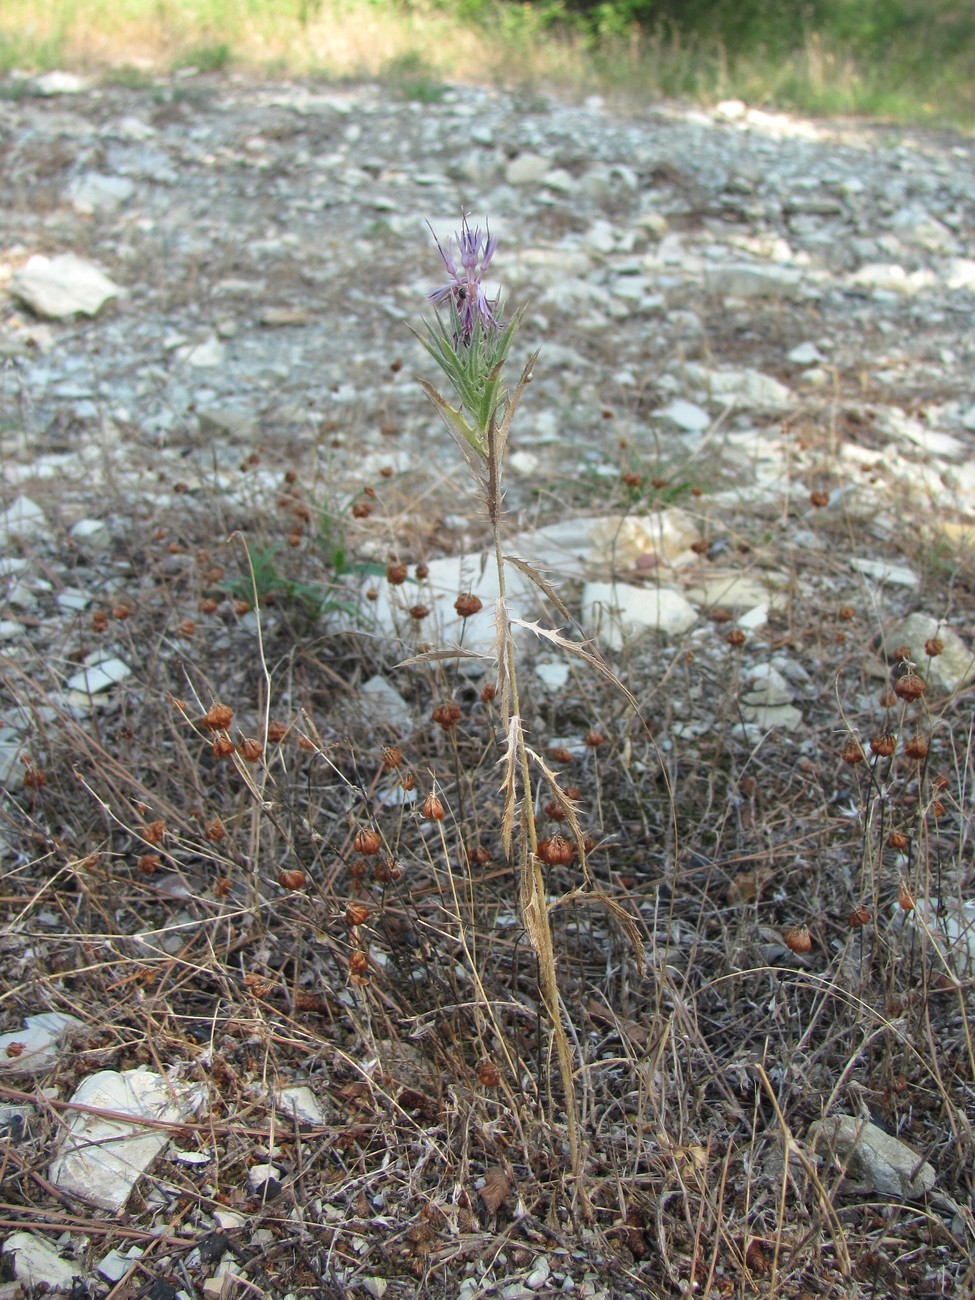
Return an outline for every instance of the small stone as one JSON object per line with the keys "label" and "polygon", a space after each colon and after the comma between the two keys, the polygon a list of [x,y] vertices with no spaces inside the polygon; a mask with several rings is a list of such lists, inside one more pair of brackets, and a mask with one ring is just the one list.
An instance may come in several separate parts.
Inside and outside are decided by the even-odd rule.
{"label": "small stone", "polygon": [[91,215],[97,212],[111,212],[126,202],[135,191],[135,183],[124,177],[110,176],[97,173],[85,173],[75,179],[68,188],[68,198],[75,210],[84,215]]}
{"label": "small stone", "polygon": [[731,297],[781,299],[795,298],[799,296],[802,284],[802,276],[800,272],[792,268],[770,264],[719,263],[708,267],[705,273],[705,284],[708,291]]}
{"label": "small stone", "polygon": [[51,258],[36,253],[10,280],[10,290],[37,314],[52,320],[78,314],[94,316],[106,302],[120,294],[121,289],[94,265],[72,254],[64,254]]}
{"label": "small stone", "polygon": [[0,516],[0,543],[6,544],[13,538],[29,541],[37,539],[49,534],[49,525],[43,510],[36,502],[25,496],[18,496]]}
{"label": "small stone", "polygon": [[120,658],[113,658],[98,659],[70,677],[66,684],[67,689],[87,695],[93,695],[104,691],[125,680],[131,675],[132,671]]}
{"label": "small stone", "polygon": [[[888,647],[907,645],[911,647],[914,661],[925,666],[923,676],[945,693],[951,693],[975,680],[975,655],[954,629],[941,623],[938,619],[917,611],[884,636]],[[924,650],[925,643],[935,637],[942,642],[942,653],[928,660]]]}
{"label": "small stone", "polygon": [[546,1258],[541,1258],[526,1278],[526,1282],[529,1288],[536,1290],[546,1285],[549,1279],[551,1272],[551,1267],[549,1262]]}
{"label": "small stone", "polygon": [[918,1153],[897,1138],[870,1122],[842,1113],[814,1123],[808,1128],[807,1139],[814,1148],[828,1146],[855,1181],[865,1184],[879,1194],[897,1199],[905,1197],[918,1199],[935,1186],[938,1177],[932,1165],[922,1160]]}
{"label": "small stone", "polygon": [[69,535],[90,550],[102,551],[108,548],[111,542],[111,532],[104,520],[85,518],[76,522],[69,530]]}
{"label": "small stone", "polygon": [[281,1089],[275,1096],[276,1105],[299,1123],[323,1127],[327,1121],[326,1113],[316,1095],[310,1087],[305,1085],[297,1085]]}
{"label": "small stone", "polygon": [[551,161],[540,155],[526,152],[518,155],[509,162],[505,170],[505,179],[507,183],[514,186],[542,184],[551,169]]}
{"label": "small stone", "polygon": [[83,1277],[83,1271],[78,1265],[62,1259],[48,1242],[27,1232],[16,1232],[7,1237],[3,1245],[3,1255],[11,1257],[15,1278],[33,1294],[39,1289],[55,1292],[71,1292],[75,1277]]}
{"label": "small stone", "polygon": [[381,1300],[388,1288],[388,1281],[384,1278],[376,1276],[362,1278],[360,1284],[365,1291],[376,1300]]}
{"label": "small stone", "polygon": [[264,1162],[253,1165],[248,1171],[247,1179],[249,1184],[255,1191],[259,1190],[270,1191],[279,1187],[281,1172],[276,1165]]}
{"label": "small stone", "polygon": [[657,410],[655,414],[656,418],[667,420],[676,425],[685,432],[696,433],[702,432],[708,428],[712,422],[711,417],[706,410],[699,406],[683,399],[675,399],[666,406]]}
{"label": "small stone", "polygon": [[204,436],[211,437],[229,438],[245,442],[253,440],[257,436],[258,426],[255,417],[247,411],[232,407],[209,407],[199,410],[198,417],[200,431]]}
{"label": "small stone", "polygon": [[24,1018],[24,1028],[0,1035],[0,1072],[32,1073],[46,1071],[57,1063],[59,1045],[70,1030],[83,1028],[82,1022],[73,1016],[58,1012],[45,1012]]}
{"label": "small stone", "polygon": [[75,74],[58,70],[54,70],[36,77],[33,81],[33,88],[38,95],[45,97],[51,97],[59,95],[72,95],[81,93],[87,89],[88,83],[85,79]]}
{"label": "small stone", "polygon": [[787,359],[794,364],[804,366],[812,366],[822,364],[826,359],[815,344],[810,341],[796,346],[787,353]]}
{"label": "small stone", "polygon": [[410,707],[393,685],[380,675],[375,675],[360,686],[359,693],[364,712],[376,723],[381,723],[404,734],[410,733],[413,725],[413,713]]}

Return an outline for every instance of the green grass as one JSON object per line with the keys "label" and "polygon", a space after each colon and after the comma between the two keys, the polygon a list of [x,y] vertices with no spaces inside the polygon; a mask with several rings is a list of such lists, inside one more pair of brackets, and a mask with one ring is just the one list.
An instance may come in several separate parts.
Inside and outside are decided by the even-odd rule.
{"label": "green grass", "polygon": [[439,101],[449,81],[491,83],[519,90],[546,88],[572,94],[598,93],[638,101],[666,97],[709,103],[726,98],[814,114],[865,114],[914,123],[946,123],[969,129],[975,113],[975,22],[936,4],[928,22],[896,20],[877,5],[878,21],[833,26],[846,37],[811,29],[787,46],[774,24],[764,37],[759,18],[752,14],[749,45],[731,49],[722,41],[720,21],[705,22],[709,8],[719,21],[728,18],[721,0],[688,9],[698,27],[690,32],[669,25],[643,29],[624,19],[635,7],[608,3],[585,17],[545,3],[527,6],[480,0],[453,5],[405,5],[377,0],[159,0],[151,6],[137,0],[5,0],[0,11],[0,71],[69,68],[117,76],[126,69],[145,74],[190,67],[211,75],[229,68],[276,76],[379,77],[398,95],[426,104]]}

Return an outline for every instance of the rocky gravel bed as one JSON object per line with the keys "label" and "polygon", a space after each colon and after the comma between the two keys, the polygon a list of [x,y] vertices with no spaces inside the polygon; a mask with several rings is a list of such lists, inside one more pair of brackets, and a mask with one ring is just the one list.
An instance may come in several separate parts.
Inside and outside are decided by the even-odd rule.
{"label": "rocky gravel bed", "polygon": [[[293,631],[296,610],[318,581],[343,583],[326,616],[394,645],[359,694],[377,698],[381,732],[409,736],[412,712],[394,661],[426,639],[490,653],[493,633],[452,615],[456,594],[474,584],[487,605],[494,593],[478,559],[486,536],[454,446],[415,381],[431,364],[412,332],[441,273],[431,231],[447,237],[466,210],[502,240],[495,267],[511,305],[526,305],[518,349],[542,353],[512,438],[508,482],[512,549],[544,568],[655,720],[660,754],[677,753],[720,725],[713,685],[732,645],[742,656],[732,733],[748,748],[783,735],[789,765],[808,764],[840,726],[833,686],[848,624],[860,617],[862,680],[844,706],[867,711],[896,644],[942,643],[929,677],[946,698],[973,681],[975,508],[975,146],[969,138],[859,122],[804,121],[727,102],[708,112],[670,104],[625,108],[457,86],[415,103],[376,85],[282,84],[188,75],[134,88],[59,75],[0,82],[0,380],[2,645],[5,689],[0,766],[8,809],[0,850],[16,872],[30,855],[15,833],[38,790],[37,736],[69,719],[92,731],[118,690],[160,700],[178,692],[202,643],[208,674],[231,673],[258,632],[246,575],[231,582],[228,537],[239,528],[273,553],[279,602],[263,613],[265,635]],[[196,1134],[204,1095],[176,1075],[91,1071],[74,1099],[109,1096],[100,1141],[119,1142],[119,1112],[150,1120],[137,1155],[105,1170],[95,1206],[117,1212],[173,1133]],[[553,1244],[539,1223],[498,1267],[471,1266],[444,1295],[651,1294],[605,1278],[599,1253]],[[30,1072],[50,1068],[82,1020],[32,1003],[6,1027],[7,1127],[31,1121]],[[81,1272],[101,1295],[132,1274],[152,1234],[135,1230],[132,1252],[67,1259],[20,1232],[3,1246],[23,1282],[67,1289]],[[247,1226],[237,1201],[217,1212],[179,1280],[153,1295],[236,1293],[225,1236]],[[879,1133],[887,1182],[866,1165],[865,1182],[885,1195],[929,1193],[939,1172]],[[941,924],[943,965],[965,978],[975,957],[973,917],[960,906]],[[291,1108],[295,1128],[332,1123],[299,1073],[286,1101],[261,1095],[262,1116]],[[283,1178],[272,1126],[248,1154],[247,1195],[264,1205],[263,1183]],[[373,1295],[413,1293],[385,1267],[345,1259],[335,1275]],[[537,655],[532,690],[553,715],[570,672],[556,655]],[[385,566],[423,560],[421,634]],[[62,1150],[45,1174],[65,1195],[83,1198],[92,1174]],[[142,951],[173,958],[196,919],[188,912],[170,936],[136,935]],[[175,1216],[162,1249],[192,1246]],[[148,1209],[173,1213],[173,1193],[154,1188]],[[210,1157],[179,1148],[180,1178]],[[782,958],[778,935],[762,933],[762,960]],[[538,617],[529,583],[514,592],[526,617]],[[672,674],[678,656],[703,676]],[[274,1254],[260,1227],[249,1246]],[[763,892],[739,873],[735,889]]]}

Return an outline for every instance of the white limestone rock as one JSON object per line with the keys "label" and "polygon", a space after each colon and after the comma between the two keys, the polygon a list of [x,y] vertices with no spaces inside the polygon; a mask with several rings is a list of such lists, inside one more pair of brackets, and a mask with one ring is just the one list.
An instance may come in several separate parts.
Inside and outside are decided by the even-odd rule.
{"label": "white limestone rock", "polygon": [[0,1036],[0,1073],[41,1073],[53,1067],[57,1062],[60,1045],[71,1030],[84,1028],[82,1022],[74,1016],[59,1012],[46,1012],[25,1017],[23,1029],[9,1032]]}
{"label": "white limestone rock", "polygon": [[[910,645],[914,661],[921,666],[923,675],[942,692],[951,693],[975,680],[975,655],[954,629],[941,623],[937,618],[917,611],[884,636],[889,647]],[[934,638],[940,640],[943,647],[941,653],[929,660],[925,652],[925,642]]]}
{"label": "white limestone rock", "polygon": [[798,269],[772,264],[727,262],[709,266],[705,273],[705,285],[710,292],[731,297],[781,299],[795,298],[800,295],[803,277]]}
{"label": "white limestone rock", "polygon": [[6,545],[14,538],[26,541],[36,540],[49,534],[50,528],[44,510],[37,503],[27,496],[21,495],[16,498],[0,516],[0,545]]}
{"label": "white limestone rock", "polygon": [[37,314],[48,319],[57,319],[79,314],[94,317],[107,301],[120,295],[122,291],[108,276],[90,262],[69,253],[50,258],[36,253],[10,280],[10,291]]}
{"label": "white limestone rock", "polygon": [[2,1248],[3,1255],[10,1258],[16,1280],[33,1295],[43,1290],[49,1293],[64,1293],[71,1292],[75,1277],[83,1278],[85,1272],[77,1263],[63,1259],[49,1242],[28,1232],[18,1231],[7,1237]]}
{"label": "white limestone rock", "polygon": [[161,1075],[142,1068],[121,1072],[102,1070],[84,1079],[71,1098],[76,1105],[130,1117],[126,1120],[103,1117],[88,1110],[68,1110],[59,1153],[51,1164],[49,1178],[61,1191],[112,1213],[122,1212],[137,1181],[170,1142],[170,1132],[165,1128],[139,1126],[139,1118],[175,1124],[186,1120],[202,1105],[202,1094],[166,1079]]}
{"label": "white limestone rock", "polygon": [[586,635],[595,637],[609,650],[618,650],[652,632],[667,636],[677,636],[688,630],[697,620],[697,612],[680,591],[670,587],[639,587],[624,583],[589,582],[583,590],[581,622]]}

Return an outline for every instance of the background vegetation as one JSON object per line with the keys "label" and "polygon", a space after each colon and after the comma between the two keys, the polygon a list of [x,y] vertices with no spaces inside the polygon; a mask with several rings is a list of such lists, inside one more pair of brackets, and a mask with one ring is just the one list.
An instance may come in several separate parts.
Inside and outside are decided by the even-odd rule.
{"label": "background vegetation", "polygon": [[135,76],[174,66],[194,66],[206,72],[233,65],[268,74],[315,74],[333,78],[383,75],[422,97],[444,79],[557,86],[564,90],[713,100],[732,97],[810,112],[862,113],[969,126],[975,118],[975,12],[957,0],[811,0],[791,4],[768,0],[542,0],[530,4],[490,0],[153,0],[6,0],[0,10],[0,70],[106,65]]}

